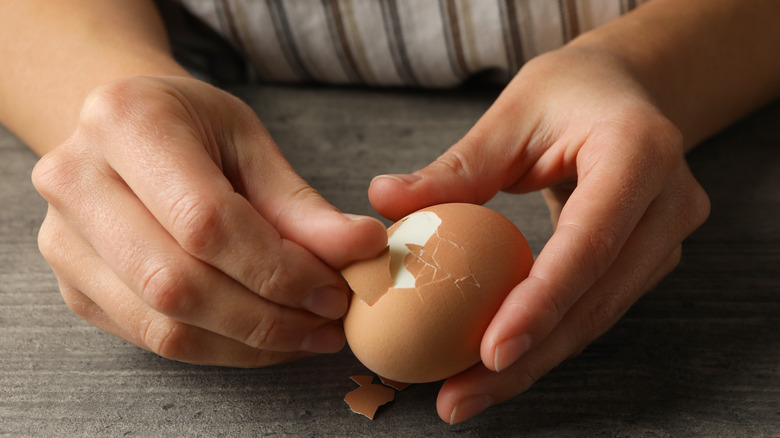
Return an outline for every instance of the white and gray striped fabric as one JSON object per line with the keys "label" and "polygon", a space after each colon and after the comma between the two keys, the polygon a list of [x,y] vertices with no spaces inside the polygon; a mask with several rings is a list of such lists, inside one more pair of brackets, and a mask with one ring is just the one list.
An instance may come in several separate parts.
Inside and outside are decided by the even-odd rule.
{"label": "white and gray striped fabric", "polygon": [[392,86],[448,87],[456,85],[477,74],[488,74],[496,80],[505,81],[512,77],[525,61],[541,53],[560,47],[579,34],[603,24],[637,7],[643,0],[178,0],[191,12],[223,36],[245,56],[260,80],[278,82],[311,82]]}

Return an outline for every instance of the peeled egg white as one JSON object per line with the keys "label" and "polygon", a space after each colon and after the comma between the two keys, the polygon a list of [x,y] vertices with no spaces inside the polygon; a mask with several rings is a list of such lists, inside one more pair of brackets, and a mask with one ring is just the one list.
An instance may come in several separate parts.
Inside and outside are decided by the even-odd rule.
{"label": "peeled egg white", "polygon": [[367,367],[380,376],[403,382],[415,383],[441,380],[465,370],[480,361],[479,348],[482,336],[509,291],[527,276],[533,261],[532,254],[522,233],[507,219],[495,211],[474,204],[442,204],[418,211],[397,222],[388,229],[389,247],[375,259],[354,263],[341,271],[354,293],[343,323],[348,343],[355,356]]}

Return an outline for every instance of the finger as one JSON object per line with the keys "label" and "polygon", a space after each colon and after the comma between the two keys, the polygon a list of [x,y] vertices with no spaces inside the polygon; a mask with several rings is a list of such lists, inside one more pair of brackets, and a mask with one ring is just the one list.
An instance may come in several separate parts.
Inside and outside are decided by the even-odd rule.
{"label": "finger", "polygon": [[[386,246],[386,231],[381,222],[367,217],[342,214],[326,201],[294,172],[252,110],[236,98],[216,89],[188,80],[180,80],[178,85],[188,93],[160,92],[161,84],[151,81],[134,85],[145,105],[143,110],[124,111],[122,105],[111,100],[95,104],[96,110],[87,106],[86,115],[96,114],[99,123],[107,116],[127,121],[129,116],[136,126],[155,126],[155,129],[135,129],[132,134],[139,140],[131,143],[118,142],[108,150],[108,160],[160,222],[194,255],[241,279],[246,272],[232,272],[235,266],[246,271],[257,257],[258,248],[278,246],[279,236],[294,242],[312,252],[334,268],[341,268],[354,259],[374,257]],[[185,123],[178,118],[165,117],[164,111],[177,108]],[[282,251],[299,252],[282,243]],[[174,135],[159,136],[158,130]],[[200,128],[182,130],[182,125]],[[230,110],[213,111],[216,107]],[[247,286],[254,286],[250,277]],[[108,105],[113,111],[103,110]]]}
{"label": "finger", "polygon": [[70,310],[83,320],[96,327],[106,332],[123,339],[131,339],[130,333],[116,323],[96,304],[84,294],[64,280],[61,272],[55,270],[55,274],[59,281],[59,287],[61,295]]}
{"label": "finger", "polygon": [[[98,172],[84,168],[73,177],[72,185],[91,188],[99,185],[101,190],[88,193],[74,191],[67,203],[59,199],[54,201],[52,216],[64,209],[68,218],[77,222],[73,229],[89,230],[88,242],[81,244],[90,246],[128,288],[156,311],[179,321],[223,335],[256,348],[286,351],[304,349],[317,352],[335,351],[343,346],[343,337],[334,342],[331,336],[318,336],[318,331],[333,331],[326,328],[319,329],[328,321],[310,313],[277,304],[261,297],[219,271],[185,253],[121,182],[106,176],[109,171]],[[289,284],[303,288],[322,287],[321,279],[302,275],[292,280],[283,279],[286,273],[277,270],[277,284],[284,287]],[[38,173],[38,179],[44,193],[48,193],[45,177]],[[88,293],[93,290],[100,294],[101,288],[78,288]],[[90,294],[90,298],[102,305],[97,297]],[[75,206],[91,205],[89,210]],[[47,164],[43,164],[40,172],[45,172]],[[310,283],[298,283],[301,277]],[[89,196],[89,203],[79,197]],[[74,247],[79,242],[67,242]]]}
{"label": "finger", "polygon": [[557,224],[564,205],[576,187],[576,183],[562,183],[542,190],[541,192],[550,212],[550,219],[554,230]]}
{"label": "finger", "polygon": [[[339,350],[345,344],[339,324],[325,324],[317,326],[300,341],[300,347],[277,350],[270,348],[259,348],[171,318],[149,307],[120,280],[83,238],[78,237],[53,211],[50,222],[55,222],[60,225],[42,227],[41,236],[47,242],[43,247],[43,253],[51,265],[60,282],[63,296],[71,309],[85,320],[98,327],[167,358],[194,363],[239,366],[261,366],[306,356],[312,354],[298,350],[305,349],[311,352],[327,352]],[[239,311],[231,323],[240,324],[243,316]],[[270,332],[266,337],[269,341],[281,337]],[[249,310],[249,314],[256,317],[256,312]],[[87,271],[91,275],[78,275]],[[269,347],[274,347],[273,342],[269,342]]]}
{"label": "finger", "polygon": [[429,165],[411,174],[380,175],[374,178],[369,186],[369,199],[375,209],[382,215],[392,220],[397,220],[412,212],[431,205],[452,202],[460,202],[482,204],[490,199],[507,184],[508,174],[520,174],[524,171],[513,164],[518,160],[510,154],[516,149],[498,140],[482,134],[479,124],[472,131]]}
{"label": "finger", "polygon": [[[111,315],[76,288],[61,282],[60,289],[62,296],[72,311],[90,324],[108,333],[128,341],[139,347],[169,359],[195,364],[240,367],[261,367],[311,356],[313,353],[304,351],[290,352],[257,349],[229,338],[176,321],[153,311],[142,303],[128,290],[123,295],[129,300],[121,303],[121,312],[112,311]],[[106,281],[107,277],[100,276],[97,281],[104,290],[120,291],[125,286],[119,281],[112,282]],[[324,336],[339,335],[335,333],[323,333]],[[120,297],[115,293],[112,303]]]}
{"label": "finger", "polygon": [[[262,352],[242,344],[235,345],[235,341],[206,332],[199,337],[196,345],[174,341],[168,343],[152,342],[165,337],[157,334],[160,330],[153,328],[132,328],[153,317],[159,321],[158,326],[165,323],[165,316],[152,312],[113,275],[82,239],[74,239],[55,211],[50,210],[41,228],[39,235],[42,252],[58,279],[62,296],[69,308],[78,316],[98,328],[128,341],[144,349],[158,353],[172,359],[193,363],[232,366],[262,366],[295,357],[298,353]],[[121,305],[121,312],[112,312],[117,320],[71,283],[74,279],[84,289],[101,291],[111,296],[110,300],[100,299],[109,310]],[[89,272],[90,275],[72,275],[71,272]]]}
{"label": "finger", "polygon": [[[85,260],[79,256],[83,255],[83,251],[68,251],[68,239],[65,234],[62,219],[58,212],[50,206],[38,233],[38,243],[42,255],[49,264],[57,278],[61,295],[71,311],[87,322],[105,331],[125,339],[129,338],[129,334],[115,323],[111,319],[105,312],[83,293],[74,287],[66,277],[64,269],[72,268],[79,270],[91,267],[85,266]],[[83,282],[94,280],[95,276],[84,276]]]}
{"label": "finger", "polygon": [[[627,242],[618,258],[608,271],[586,294],[581,297],[549,335],[511,365],[497,373],[480,364],[465,372],[448,380],[442,388],[437,403],[438,411],[443,420],[453,423],[460,422],[480,412],[489,406],[501,402],[527,390],[534,382],[564,360],[577,354],[594,340],[608,330],[628,309],[636,300],[670,272],[679,262],[681,253],[679,241],[702,223],[708,214],[708,202],[697,184],[689,185],[690,189],[680,193],[672,193],[673,189],[666,190],[666,196],[675,198],[673,202],[655,201]],[[658,236],[669,237],[662,246],[648,247],[647,242],[658,241]],[[680,221],[680,214],[685,214],[685,219]]]}
{"label": "finger", "polygon": [[[704,220],[709,210],[707,197],[682,160],[674,168],[659,195],[645,211],[640,205],[632,210],[644,213],[642,226],[633,227],[632,211],[621,212],[619,208],[632,204],[618,199],[617,207],[600,206],[598,201],[581,200],[582,188],[588,189],[589,183],[587,179],[575,190],[561,215],[561,220],[554,234],[533,267],[530,276],[511,292],[489,326],[483,338],[481,354],[487,368],[501,370],[513,362],[537,342],[541,341],[563,317],[574,302],[610,269],[619,276],[621,271],[614,271],[615,252],[624,254],[622,234],[608,235],[611,241],[592,233],[612,227],[609,221],[614,221],[619,230],[630,229],[634,247],[643,246],[643,251],[630,258],[635,263],[639,260],[659,260],[665,256]],[[640,272],[634,266],[623,266],[622,276],[637,276]],[[571,216],[573,212],[582,221],[575,226]],[[600,222],[589,222],[605,212]]]}
{"label": "finger", "polygon": [[648,160],[646,151],[626,148],[623,142],[608,143],[610,139],[602,139],[599,143],[599,158],[588,162],[589,152],[585,146],[580,153],[580,180],[562,211],[554,233],[539,255],[527,279],[510,292],[494,318],[483,339],[481,355],[487,368],[498,370],[505,368],[547,335],[585,291],[609,269],[652,200],[659,195],[670,171],[666,162]]}
{"label": "finger", "polygon": [[146,350],[151,350],[147,346],[142,344],[132,332],[121,326],[117,323],[100,307],[83,293],[74,287],[63,279],[63,273],[58,270],[54,273],[58,277],[60,293],[62,297],[70,310],[83,320],[95,327],[110,334],[130,342]]}
{"label": "finger", "polygon": [[[138,97],[139,102],[146,99],[140,110],[135,106],[129,108],[115,97],[118,93],[98,93],[86,104],[82,115],[83,129],[76,141],[87,141],[87,133],[103,141],[98,147],[106,157],[109,165],[97,172],[110,175],[116,170],[122,183],[128,184],[133,193],[125,193],[123,202],[138,204],[131,198],[138,196],[144,206],[187,253],[237,280],[246,287],[271,301],[287,306],[308,309],[317,314],[332,318],[340,317],[347,308],[348,288],[336,272],[326,266],[307,251],[289,240],[280,238],[279,233],[240,195],[236,193],[202,145],[208,138],[199,138],[200,134],[181,127],[186,125],[178,117],[166,116],[165,111],[186,105],[170,94]],[[132,91],[138,94],[149,93],[148,87]],[[117,134],[110,126],[122,126]],[[144,211],[136,211],[136,217],[144,216]],[[179,117],[188,117],[183,108]]]}
{"label": "finger", "polygon": [[[574,171],[573,162],[570,166],[562,152],[551,148],[548,140],[560,134],[555,127],[550,126],[534,97],[523,91],[524,81],[518,74],[465,136],[429,165],[411,174],[394,174],[377,176],[371,183],[369,189],[369,199],[374,208],[383,216],[393,220],[397,220],[412,212],[431,205],[452,202],[483,204],[501,190],[512,189],[518,180],[522,180],[546,156],[547,186],[565,177],[570,177]],[[543,187],[534,187],[524,191],[536,190]]]}
{"label": "finger", "polygon": [[141,319],[133,322],[138,325],[154,320],[143,327],[136,329],[128,329],[116,321],[105,311],[80,291],[66,284],[61,284],[60,292],[71,310],[83,319],[99,329],[128,341],[141,348],[166,358],[194,364],[239,367],[261,367],[311,356],[314,353],[302,352],[282,352],[256,349],[230,339],[170,319],[149,311],[148,307],[136,307],[137,302],[125,303],[118,320],[123,322],[127,319],[124,312],[129,311]]}
{"label": "finger", "polygon": [[[373,258],[387,246],[386,227],[378,220],[372,217],[343,213],[329,203],[294,171],[260,124],[256,121],[258,134],[253,138],[240,140],[246,144],[259,144],[255,147],[242,148],[241,162],[251,170],[246,171],[245,194],[250,203],[286,239],[293,241],[312,252],[334,269],[341,269],[354,260]],[[260,146],[264,141],[268,144]]]}
{"label": "finger", "polygon": [[[71,270],[78,272],[95,272],[93,260],[94,251],[85,251],[81,244],[71,249],[70,242],[74,239],[66,237],[66,231],[71,232],[64,224],[60,215],[51,206],[38,232],[39,245],[42,254],[49,264],[57,278],[61,295],[67,305],[72,312],[88,323],[100,329],[123,339],[130,340],[134,338],[131,332],[118,324],[102,309],[92,300],[70,283],[73,276],[66,273]],[[83,275],[74,278],[80,278],[82,287],[103,289],[105,284],[98,275]],[[133,342],[140,346],[138,342]]]}
{"label": "finger", "polygon": [[[543,342],[536,346],[508,368],[498,373],[479,364],[464,372],[447,380],[441,389],[437,401],[437,410],[441,418],[451,424],[459,423],[480,413],[489,407],[507,400],[526,391],[540,378],[566,359],[576,356],[591,342],[598,337],[597,332],[585,332],[581,331],[591,318],[588,312],[596,312],[597,304],[583,298],[583,303],[578,302],[562,322]],[[652,274],[647,284],[654,284],[670,272],[679,260],[676,249],[656,272]],[[620,315],[611,315],[614,324]]]}

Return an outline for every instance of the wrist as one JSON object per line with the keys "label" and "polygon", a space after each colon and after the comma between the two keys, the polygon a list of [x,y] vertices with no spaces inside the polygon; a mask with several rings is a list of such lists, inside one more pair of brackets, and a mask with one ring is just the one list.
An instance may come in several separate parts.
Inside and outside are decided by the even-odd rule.
{"label": "wrist", "polygon": [[5,3],[0,8],[0,50],[3,54],[3,61],[0,65],[0,121],[40,155],[69,138],[76,126],[83,101],[90,91],[102,84],[128,76],[188,75],[171,56],[166,31],[152,0],[140,0],[129,2],[106,2],[99,0],[83,0],[64,2],[48,2],[44,0]]}
{"label": "wrist", "polygon": [[780,41],[780,30],[774,23],[780,11],[780,2],[769,0],[693,0],[684,3],[671,0],[655,0],[616,20],[582,35],[567,46],[602,51],[618,59],[646,90],[662,111],[684,134],[687,149],[751,112],[780,97],[780,59],[775,54],[777,41]]}

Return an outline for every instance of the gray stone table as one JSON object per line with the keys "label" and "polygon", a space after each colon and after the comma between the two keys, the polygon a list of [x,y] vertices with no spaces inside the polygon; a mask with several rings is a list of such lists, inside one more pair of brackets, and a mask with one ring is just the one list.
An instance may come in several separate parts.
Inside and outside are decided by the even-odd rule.
{"label": "gray stone table", "polygon": [[[691,168],[712,197],[712,217],[685,244],[680,267],[637,303],[616,326],[577,357],[561,365],[524,394],[453,428],[437,418],[434,404],[439,384],[415,385],[398,394],[395,401],[381,408],[374,422],[350,412],[342,397],[355,386],[347,376],[366,372],[348,350],[280,366],[252,370],[194,366],[163,359],[95,329],[73,315],[61,301],[55,278],[37,250],[36,235],[47,206],[32,187],[29,176],[37,158],[19,141],[0,127],[0,435],[7,436],[462,436],[780,436],[780,105],[774,104],[715,137],[689,155]],[[365,196],[368,183],[375,174],[411,171],[429,162],[468,129],[496,96],[491,90],[459,90],[447,92],[375,91],[356,89],[245,87],[232,89],[256,109],[297,170],[337,207],[353,213],[374,214]],[[539,194],[519,196],[500,195],[489,204],[512,219],[524,231],[537,254],[552,231]]]}

